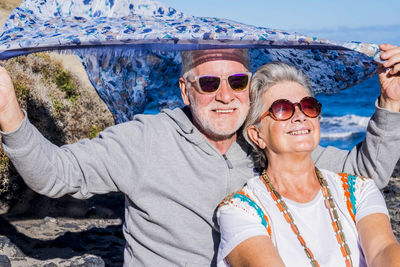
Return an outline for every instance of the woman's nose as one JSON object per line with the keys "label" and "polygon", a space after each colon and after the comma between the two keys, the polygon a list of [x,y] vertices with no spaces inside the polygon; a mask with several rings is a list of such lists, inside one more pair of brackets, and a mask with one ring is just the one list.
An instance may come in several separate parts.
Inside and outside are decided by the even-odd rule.
{"label": "woman's nose", "polygon": [[301,107],[299,103],[297,103],[296,105],[295,103],[293,118],[292,116],[292,120],[296,121],[299,120],[304,120],[306,117],[304,113],[302,112]]}

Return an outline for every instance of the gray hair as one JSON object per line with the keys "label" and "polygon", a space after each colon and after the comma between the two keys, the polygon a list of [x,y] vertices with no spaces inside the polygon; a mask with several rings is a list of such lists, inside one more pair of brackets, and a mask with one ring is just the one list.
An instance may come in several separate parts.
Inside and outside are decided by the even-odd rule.
{"label": "gray hair", "polygon": [[181,68],[181,78],[182,76],[184,80],[187,80],[189,76],[193,74],[193,69],[191,68],[190,70],[188,66],[192,65],[193,61],[193,56],[192,51],[188,50],[190,51],[181,51],[181,63],[182,61]]}
{"label": "gray hair", "polygon": [[251,140],[248,135],[248,129],[252,126],[259,127],[260,123],[259,119],[267,107],[263,101],[263,96],[266,91],[273,86],[281,82],[296,82],[304,87],[309,95],[313,97],[313,94],[309,78],[300,70],[293,66],[282,62],[273,61],[260,67],[253,76],[251,81],[249,94],[250,96],[250,107],[249,112],[243,127],[242,134],[245,139],[253,148],[253,158],[260,167],[265,168],[267,164],[267,160],[263,151],[255,144]]}

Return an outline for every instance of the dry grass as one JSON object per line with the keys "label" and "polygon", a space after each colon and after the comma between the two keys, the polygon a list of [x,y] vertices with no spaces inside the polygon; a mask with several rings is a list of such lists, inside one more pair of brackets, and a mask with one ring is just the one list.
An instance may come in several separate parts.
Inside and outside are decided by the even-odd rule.
{"label": "dry grass", "polygon": [[[40,53],[35,55],[24,56],[11,59],[2,63],[9,72],[13,80],[16,93],[21,107],[28,111],[29,119],[48,139],[58,145],[75,142],[83,138],[92,138],[101,130],[114,123],[111,113],[92,87],[80,62],[73,56]],[[0,147],[0,210],[4,210],[4,206],[10,205],[16,200],[23,197],[22,189],[24,184]],[[2,25],[12,10],[21,4],[22,0],[0,0],[0,25]]]}
{"label": "dry grass", "polygon": [[11,11],[18,6],[19,6],[22,1],[23,0],[0,0],[0,30],[6,19]]}
{"label": "dry grass", "polygon": [[0,4],[0,8],[3,9],[10,11],[13,10],[13,9],[21,4],[22,0],[1,0]]}
{"label": "dry grass", "polygon": [[[112,115],[104,103],[93,89],[83,86],[78,78],[72,73],[64,69],[62,64],[44,52],[15,58],[2,62],[4,66],[8,71],[13,81],[16,94],[21,107],[27,110],[29,119],[47,139],[57,145],[62,145],[66,143],[72,143],[84,138],[93,138],[100,131],[114,123]],[[23,197],[24,184],[12,166],[2,149],[0,149],[0,206],[9,205]]]}

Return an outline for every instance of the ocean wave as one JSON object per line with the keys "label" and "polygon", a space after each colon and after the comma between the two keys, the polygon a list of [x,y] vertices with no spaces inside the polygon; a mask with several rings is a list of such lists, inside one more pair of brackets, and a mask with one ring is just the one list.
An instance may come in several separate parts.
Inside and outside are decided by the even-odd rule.
{"label": "ocean wave", "polygon": [[321,139],[347,139],[353,136],[366,131],[370,117],[359,116],[353,114],[349,114],[349,115],[333,117],[322,117],[320,121],[321,129]]}

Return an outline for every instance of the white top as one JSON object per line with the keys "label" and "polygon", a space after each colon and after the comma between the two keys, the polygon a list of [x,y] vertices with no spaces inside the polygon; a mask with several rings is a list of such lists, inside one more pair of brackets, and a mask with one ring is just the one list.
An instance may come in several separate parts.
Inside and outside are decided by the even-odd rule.
{"label": "white top", "polygon": [[[221,241],[218,253],[218,266],[229,266],[224,259],[235,247],[243,241],[252,237],[262,235],[270,236],[282,259],[286,266],[311,266],[310,262],[292,229],[286,221],[263,183],[257,176],[248,181],[246,186],[220,207],[217,214],[221,233]],[[338,174],[325,170],[320,170],[327,181],[337,208],[339,218],[342,224],[346,239],[351,251],[351,256],[354,266],[366,266],[365,260],[361,250],[356,227],[356,223],[365,216],[376,213],[383,213],[389,216],[384,199],[373,180],[350,175],[347,182],[343,182]],[[345,266],[345,262],[336,239],[329,213],[324,203],[324,199],[321,190],[313,200],[307,203],[299,203],[283,198],[286,203],[303,238],[321,266]],[[349,198],[345,196],[345,188],[348,184]],[[351,217],[355,213],[355,222]]]}

